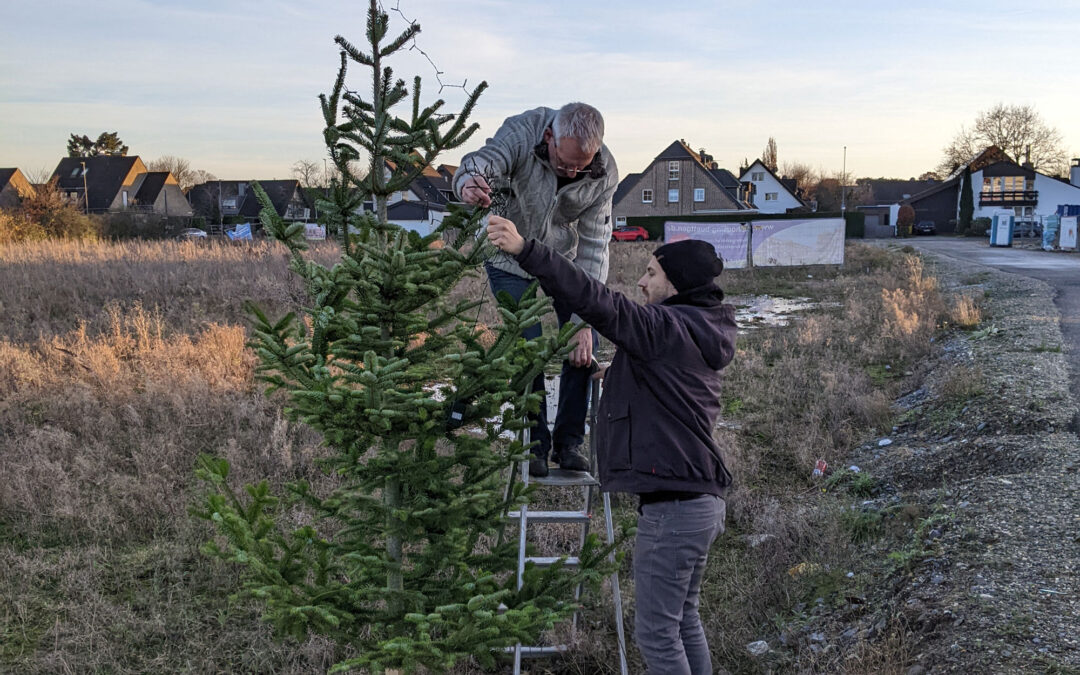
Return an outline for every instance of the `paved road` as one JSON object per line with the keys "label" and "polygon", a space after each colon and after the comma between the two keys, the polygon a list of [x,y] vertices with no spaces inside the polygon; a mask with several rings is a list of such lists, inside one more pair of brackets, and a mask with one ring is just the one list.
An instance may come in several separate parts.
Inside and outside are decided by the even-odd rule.
{"label": "paved road", "polygon": [[1071,373],[1072,390],[1075,396],[1080,397],[1080,254],[1056,252],[1005,247],[990,247],[985,239],[962,239],[947,237],[932,237],[906,240],[915,248],[931,253],[973,262],[1044,281],[1056,290],[1055,303],[1061,315],[1061,326]]}

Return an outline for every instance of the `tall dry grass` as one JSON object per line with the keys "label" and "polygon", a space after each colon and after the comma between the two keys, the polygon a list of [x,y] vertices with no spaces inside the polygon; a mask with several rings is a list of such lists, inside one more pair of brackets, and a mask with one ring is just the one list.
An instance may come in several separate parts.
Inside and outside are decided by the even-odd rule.
{"label": "tall dry grass", "polygon": [[280,402],[264,398],[253,379],[254,357],[246,347],[246,321],[239,306],[245,297],[257,296],[277,314],[293,308],[300,295],[272,247],[199,246],[171,243],[93,244],[53,241],[0,248],[0,539],[0,670],[15,672],[316,672],[334,662],[334,647],[316,639],[302,645],[276,643],[253,609],[227,600],[237,587],[235,572],[203,558],[197,548],[209,533],[187,512],[195,497],[194,462],[200,452],[227,456],[239,481],[309,479],[318,486],[331,480],[313,466],[322,449],[316,435],[283,419]]}
{"label": "tall dry grass", "polygon": [[[275,314],[296,309],[303,301],[303,287],[287,269],[286,249],[272,241],[238,244],[192,241],[161,241],[87,242],[56,239],[0,245],[0,334],[17,343],[64,334],[83,326],[91,337],[108,330],[110,318],[102,310],[112,302],[127,310],[138,304],[161,315],[163,322],[175,332],[192,332],[207,323],[246,324],[242,304],[249,298]],[[313,258],[331,265],[339,256],[339,248],[331,242],[313,247]]]}
{"label": "tall dry grass", "polygon": [[[193,462],[201,451],[228,458],[239,483],[266,477],[278,483],[301,478],[330,485],[314,462],[323,452],[314,433],[284,421],[280,401],[265,398],[252,378],[254,359],[244,345],[247,330],[241,302],[252,298],[276,316],[301,306],[303,290],[286,268],[285,250],[273,244],[231,245],[167,242],[84,243],[47,241],[0,246],[0,607],[0,669],[22,672],[150,672],[180,670],[224,672],[319,672],[335,659],[335,646],[320,642],[275,644],[253,608],[227,600],[237,586],[233,571],[201,557],[196,548],[207,533],[186,511],[194,499]],[[729,531],[715,547],[702,602],[717,662],[735,671],[754,671],[743,647],[818,582],[787,574],[793,564],[810,560],[829,567],[853,554],[835,506],[807,499],[808,475],[817,456],[836,464],[854,441],[889,423],[892,389],[875,384],[868,370],[888,364],[896,372],[918,364],[944,307],[939,291],[914,258],[851,245],[844,268],[728,271],[721,279],[731,298],[756,293],[803,295],[839,302],[786,329],[762,330],[740,337],[737,357],[726,376],[727,428],[716,433],[728,453],[738,483],[729,500]],[[636,297],[635,284],[655,244],[613,245],[611,285]],[[563,672],[612,672],[611,641],[593,635],[596,658],[580,652],[563,663]],[[463,281],[455,295],[487,298],[480,320],[494,320],[494,306],[482,277]],[[313,251],[325,263],[336,260],[337,248],[329,244]],[[606,607],[594,616],[598,634],[611,622]],[[763,536],[761,545],[747,545],[746,534]]]}

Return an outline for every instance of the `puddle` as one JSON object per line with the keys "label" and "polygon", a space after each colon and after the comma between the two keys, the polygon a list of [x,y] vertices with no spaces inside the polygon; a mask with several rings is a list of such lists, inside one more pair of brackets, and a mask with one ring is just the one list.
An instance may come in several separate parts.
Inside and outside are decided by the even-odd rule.
{"label": "puddle", "polygon": [[825,306],[838,306],[840,303],[823,303],[815,302],[806,297],[798,298],[782,298],[765,295],[748,298],[740,298],[743,302],[736,303],[736,320],[740,328],[740,332],[759,327],[780,327],[787,326],[799,313]]}

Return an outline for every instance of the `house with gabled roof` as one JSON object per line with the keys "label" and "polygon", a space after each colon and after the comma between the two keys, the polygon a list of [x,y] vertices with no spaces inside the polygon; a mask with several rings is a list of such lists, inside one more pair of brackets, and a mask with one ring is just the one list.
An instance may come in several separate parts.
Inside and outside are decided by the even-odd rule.
{"label": "house with gabled roof", "polygon": [[856,210],[864,214],[864,237],[869,238],[895,237],[895,226],[899,208],[901,202],[927,190],[937,187],[943,181],[931,180],[860,179],[857,183],[857,188],[863,190],[867,196],[868,204],[856,205]]}
{"label": "house with gabled roof", "polygon": [[752,206],[760,213],[785,213],[797,210],[805,210],[807,206],[798,195],[795,180],[780,177],[759,159],[742,171],[738,181],[749,186],[749,200]]}
{"label": "house with gabled roof", "polygon": [[138,211],[152,213],[167,216],[180,216],[189,217],[193,215],[193,211],[187,198],[174,175],[170,171],[162,172],[149,172],[138,175],[133,183],[132,188],[134,195],[127,208]]}
{"label": "house with gabled roof", "polygon": [[24,199],[35,196],[35,189],[22,172],[17,168],[0,168],[0,208],[13,209],[19,207]]}
{"label": "house with gabled roof", "polygon": [[[442,163],[439,167],[426,166],[407,188],[389,196],[387,200],[387,216],[389,221],[426,236],[441,223],[446,214],[447,206],[454,198],[452,187],[452,179],[458,167]],[[386,160],[387,177],[397,167],[394,162]],[[372,207],[369,201],[364,207],[369,211]]]}
{"label": "house with gabled roof", "polygon": [[[899,201],[895,208],[907,203],[914,208],[917,222],[928,220],[933,221],[938,232],[953,232],[958,218],[963,174],[966,166],[971,172],[971,186],[974,205],[973,218],[990,217],[1003,210],[1011,211],[1017,220],[1039,221],[1058,212],[1059,207],[1080,204],[1080,170],[1074,170],[1069,180],[1043,174],[1027,163],[1019,164],[996,146],[989,146],[966,163],[961,165],[944,181]],[[1073,168],[1080,169],[1080,160],[1073,160],[1079,165]]]}
{"label": "house with gabled roof", "polygon": [[192,216],[191,207],[176,178],[169,172],[150,172],[138,156],[103,156],[88,157],[65,157],[58,164],[52,175],[56,182],[56,188],[74,205],[89,213],[101,213],[121,211],[133,211],[168,216]]}
{"label": "house with gabled roof", "polygon": [[126,208],[134,202],[136,177],[147,172],[147,168],[138,156],[112,156],[104,155],[89,157],[66,157],[60,160],[52,175],[57,181],[57,189],[74,204],[82,207],[87,213],[99,213]]}
{"label": "house with gabled roof", "polygon": [[286,221],[310,221],[313,217],[313,209],[295,179],[282,180],[213,180],[192,187],[188,194],[194,213],[212,224],[222,222],[227,218],[244,218],[256,223],[262,208],[252,186],[257,181],[270,199],[276,213]]}
{"label": "house with gabled roof", "polygon": [[612,213],[616,226],[625,225],[629,217],[661,217],[728,213],[748,210],[750,206],[744,199],[739,181],[728,171],[720,168],[705,151],[695,152],[682,140],[676,140],[653,159],[643,172],[627,174],[620,182],[613,197]]}

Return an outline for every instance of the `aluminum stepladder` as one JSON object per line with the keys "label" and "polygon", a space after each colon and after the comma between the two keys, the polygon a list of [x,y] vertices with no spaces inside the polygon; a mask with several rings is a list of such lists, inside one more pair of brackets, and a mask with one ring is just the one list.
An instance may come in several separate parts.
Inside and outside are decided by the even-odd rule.
{"label": "aluminum stepladder", "polygon": [[[551,469],[548,476],[540,478],[530,477],[527,459],[519,464],[520,477],[526,487],[534,480],[540,486],[569,487],[581,487],[584,509],[577,511],[530,511],[527,503],[507,514],[508,522],[518,522],[518,552],[517,589],[522,587],[526,563],[530,562],[538,566],[551,566],[563,556],[526,556],[528,525],[532,523],[561,523],[580,524],[579,549],[583,548],[588,535],[596,494],[600,492],[604,511],[606,542],[611,545],[615,541],[610,494],[599,490],[600,483],[591,473],[558,469]],[[628,675],[622,605],[617,568],[609,577],[613,598],[621,675]],[[510,649],[514,655],[513,674],[520,675],[522,659],[547,657],[566,652],[567,645],[537,646],[524,646],[519,643]],[[599,379],[592,379],[588,419],[590,467],[597,468],[596,443],[596,422],[601,383]],[[566,556],[565,567],[575,568],[580,562],[577,556]],[[530,431],[527,427],[520,434],[520,438],[526,448],[530,442]],[[578,615],[575,611],[571,626],[571,633],[576,634]],[[581,599],[582,587],[580,583],[575,590],[575,602]],[[508,494],[515,479],[512,470],[507,490]],[[615,555],[613,550],[609,555],[609,560],[614,562]]]}

